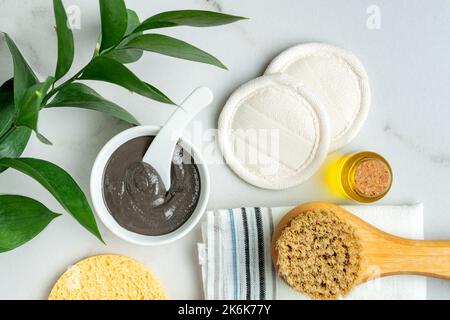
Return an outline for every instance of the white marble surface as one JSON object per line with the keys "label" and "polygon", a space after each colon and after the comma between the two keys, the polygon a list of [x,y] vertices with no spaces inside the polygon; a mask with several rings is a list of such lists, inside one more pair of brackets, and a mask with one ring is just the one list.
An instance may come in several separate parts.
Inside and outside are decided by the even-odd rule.
{"label": "white marble surface", "polygon": [[[163,31],[196,44],[219,57],[230,68],[228,72],[204,65],[148,54],[131,68],[140,76],[163,90],[178,102],[196,86],[207,85],[217,94],[215,103],[200,115],[204,128],[215,128],[218,116],[226,98],[238,85],[262,73],[271,58],[284,49],[298,43],[312,41],[328,42],[351,50],[362,60],[369,74],[373,95],[373,106],[367,123],[358,138],[343,151],[370,149],[385,155],[393,165],[395,180],[392,192],[380,203],[391,204],[423,202],[425,206],[425,236],[430,239],[450,239],[450,58],[450,3],[446,0],[247,0],[240,1],[169,0],[131,0],[126,3],[143,18],[160,11],[184,8],[213,9],[250,17],[251,20],[227,26],[208,29],[179,28]],[[195,243],[201,239],[199,229],[173,245],[156,248],[137,247],[123,242],[100,226],[108,246],[104,246],[77,224],[68,214],[64,214],[35,239],[17,250],[0,255],[0,299],[45,299],[54,281],[71,263],[88,256],[101,253],[120,253],[139,259],[151,268],[164,282],[171,298],[202,298],[200,274],[197,264]],[[50,147],[43,145],[33,138],[24,155],[53,161],[68,170],[87,193],[90,169],[97,153],[105,142],[127,126],[100,113],[71,109],[42,111],[39,128],[55,145]],[[52,74],[56,59],[56,44],[50,0],[0,0],[0,30],[10,33],[32,65],[41,75]],[[339,201],[326,192],[319,175],[299,187],[277,192],[260,190],[243,182],[224,165],[212,165],[210,169],[212,178],[212,190],[209,208],[248,206],[286,206],[317,199]],[[105,96],[128,108],[143,124],[162,124],[174,108],[159,104],[111,85],[92,83]],[[99,27],[97,2],[90,0],[65,0],[66,5],[78,4],[81,9],[81,29],[75,31],[77,54],[72,73],[88,61],[96,41]],[[54,210],[64,211],[43,188],[26,176],[10,170],[0,176],[0,192],[28,195],[40,200]],[[428,298],[450,298],[450,283],[430,278],[428,285]],[[0,41],[0,83],[11,76],[11,62],[4,43]],[[381,11],[381,30],[371,30],[366,27],[369,5],[377,5]]]}

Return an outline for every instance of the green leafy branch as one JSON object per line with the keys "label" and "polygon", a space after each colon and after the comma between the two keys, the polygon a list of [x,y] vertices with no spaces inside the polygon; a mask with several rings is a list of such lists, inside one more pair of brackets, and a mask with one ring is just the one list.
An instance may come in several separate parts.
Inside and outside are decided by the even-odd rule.
{"label": "green leafy branch", "polygon": [[[51,144],[38,127],[39,114],[43,109],[65,107],[76,107],[103,112],[134,125],[139,125],[138,121],[127,111],[119,105],[104,98],[93,89],[80,82],[84,80],[93,80],[107,82],[124,88],[143,96],[162,103],[175,104],[170,98],[158,89],[142,80],[124,65],[139,61],[145,51],[212,65],[223,69],[227,69],[219,60],[210,54],[186,42],[164,35],[144,32],[155,29],[180,26],[203,27],[217,26],[232,23],[245,18],[215,12],[196,10],[185,10],[164,12],[151,17],[141,22],[136,12],[126,8],[124,0],[99,0],[101,21],[101,33],[91,61],[67,80],[61,81],[71,69],[75,55],[73,32],[68,25],[68,20],[62,0],[53,0],[53,4],[56,27],[58,55],[54,74],[42,81],[38,78],[11,37],[3,32],[5,40],[13,59],[14,77],[0,86],[0,173],[8,168],[13,168],[31,177],[47,189],[66,211],[70,214],[85,228],[103,242],[92,211],[84,194],[72,177],[60,167],[44,160],[29,158],[20,158],[33,131],[41,142]],[[9,251],[29,241],[42,231],[58,214],[54,213],[37,201],[26,197],[15,195],[0,195],[0,252]]]}

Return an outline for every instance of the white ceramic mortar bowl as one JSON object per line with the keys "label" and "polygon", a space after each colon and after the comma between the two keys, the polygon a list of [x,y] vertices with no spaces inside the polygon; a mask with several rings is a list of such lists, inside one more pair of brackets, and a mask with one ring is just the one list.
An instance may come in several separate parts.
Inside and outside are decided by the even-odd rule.
{"label": "white ceramic mortar bowl", "polygon": [[200,220],[206,209],[210,193],[210,178],[207,166],[201,155],[191,143],[181,138],[180,145],[188,151],[194,159],[200,175],[200,197],[196,208],[189,219],[179,228],[167,234],[159,236],[148,236],[132,232],[120,226],[110,213],[104,201],[103,190],[103,179],[106,166],[112,154],[123,144],[135,138],[143,136],[154,136],[159,132],[160,128],[156,126],[140,126],[131,128],[120,133],[111,139],[102,149],[99,153],[94,163],[91,174],[90,183],[90,191],[94,209],[97,215],[105,226],[116,235],[124,240],[134,244],[150,246],[166,244],[177,240],[184,236],[192,230]]}

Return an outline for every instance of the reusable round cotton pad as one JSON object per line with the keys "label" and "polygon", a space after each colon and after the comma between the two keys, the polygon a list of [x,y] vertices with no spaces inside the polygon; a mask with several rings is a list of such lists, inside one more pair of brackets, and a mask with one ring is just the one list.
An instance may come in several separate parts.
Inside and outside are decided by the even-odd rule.
{"label": "reusable round cotton pad", "polygon": [[330,134],[327,116],[324,108],[318,99],[304,87],[285,75],[270,75],[255,79],[245,84],[232,94],[221,113],[219,121],[219,143],[226,162],[242,179],[256,186],[267,189],[283,189],[295,186],[303,182],[314,174],[323,162],[329,150]]}
{"label": "reusable round cotton pad", "polygon": [[366,119],[370,106],[371,98],[368,77],[364,68],[357,57],[346,51],[330,45],[317,43],[309,43],[296,46],[282,53],[273,60],[266,71],[266,74],[284,73],[290,76],[298,82],[306,85],[323,103],[329,116],[331,131],[331,141],[330,152],[338,149],[349,143],[358,133]]}
{"label": "reusable round cotton pad", "polygon": [[142,264],[132,259],[117,255],[100,255],[85,259],[70,267],[59,279],[50,293],[49,300],[161,300],[166,299],[166,295],[158,279]]}

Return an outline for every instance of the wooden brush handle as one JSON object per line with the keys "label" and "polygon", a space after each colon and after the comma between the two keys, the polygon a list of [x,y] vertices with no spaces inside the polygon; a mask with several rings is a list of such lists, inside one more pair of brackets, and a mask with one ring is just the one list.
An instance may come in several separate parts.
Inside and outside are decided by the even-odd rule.
{"label": "wooden brush handle", "polygon": [[390,239],[384,239],[384,241],[378,241],[376,246],[372,241],[371,245],[365,248],[366,264],[365,272],[361,278],[361,282],[363,282],[379,276],[406,274],[421,275],[428,276],[450,280],[450,241],[428,241],[412,240],[394,237]]}

